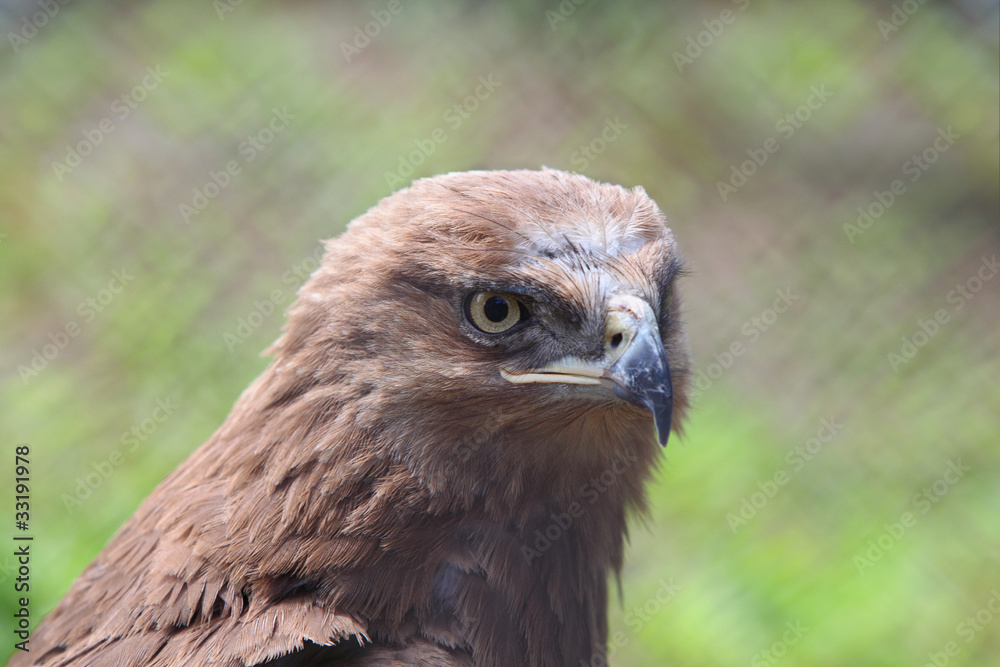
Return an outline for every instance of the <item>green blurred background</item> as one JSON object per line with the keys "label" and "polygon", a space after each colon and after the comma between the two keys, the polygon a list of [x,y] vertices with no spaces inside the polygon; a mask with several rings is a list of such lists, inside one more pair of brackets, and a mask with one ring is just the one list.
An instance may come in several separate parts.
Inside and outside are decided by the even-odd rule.
{"label": "green blurred background", "polygon": [[[670,440],[647,520],[636,522],[623,579],[623,602],[612,609],[612,665],[989,665],[1000,655],[1000,334],[998,139],[998,11],[996,2],[619,3],[606,1],[402,3],[85,2],[0,1],[0,276],[3,288],[0,392],[4,474],[11,478],[15,444],[31,449],[32,608],[36,624],[157,482],[214,431],[242,389],[268,364],[259,354],[279,333],[282,311],[314,264],[319,242],[411,178],[473,168],[560,168],[647,190],[666,213],[692,271],[683,286],[700,391],[683,439]],[[10,540],[0,550],[3,627],[11,623],[17,567]],[[13,536],[13,497],[7,492],[3,536]],[[0,660],[16,641],[4,628]]]}

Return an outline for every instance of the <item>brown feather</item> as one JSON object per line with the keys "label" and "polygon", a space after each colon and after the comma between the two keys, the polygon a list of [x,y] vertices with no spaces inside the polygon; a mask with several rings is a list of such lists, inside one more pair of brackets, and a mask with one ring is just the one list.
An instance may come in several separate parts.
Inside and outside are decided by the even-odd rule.
{"label": "brown feather", "polygon": [[[267,370],[245,391],[218,432],[155,489],[32,636],[30,653],[16,655],[10,665],[174,665],[453,665],[485,667],[576,665],[604,652],[608,575],[621,569],[627,514],[644,508],[643,488],[657,457],[650,414],[612,397],[600,401],[560,385],[512,385],[498,375],[500,361],[543,362],[561,354],[593,355],[599,349],[608,290],[625,289],[655,305],[674,380],[675,426],[687,408],[688,357],[673,280],[678,262],[675,244],[658,208],[640,189],[627,190],[556,170],[458,173],[421,181],[379,203],[329,245],[323,264],[302,288]],[[523,335],[518,350],[483,344],[463,328],[462,295],[494,285],[531,289],[538,317],[554,324]],[[531,556],[538,535],[565,521],[574,504],[582,509],[541,554]]]}

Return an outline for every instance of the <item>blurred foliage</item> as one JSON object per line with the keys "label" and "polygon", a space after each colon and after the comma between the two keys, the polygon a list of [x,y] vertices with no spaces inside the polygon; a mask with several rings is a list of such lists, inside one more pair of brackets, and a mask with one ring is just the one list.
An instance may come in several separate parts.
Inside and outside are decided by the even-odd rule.
{"label": "blurred foliage", "polygon": [[[36,624],[148,492],[219,425],[240,391],[268,362],[256,355],[278,335],[282,311],[312,267],[319,242],[410,178],[473,168],[555,167],[626,185],[642,184],[666,212],[692,270],[685,284],[686,306],[701,389],[683,440],[672,440],[652,496],[652,516],[635,522],[620,607],[612,610],[613,665],[925,665],[986,665],[1000,655],[1000,592],[1000,494],[997,439],[1000,364],[998,250],[998,14],[996,2],[617,3],[586,0],[539,3],[363,3],[139,2],[0,2],[0,277],[4,290],[0,428],[6,460],[19,442],[31,445],[32,611]],[[5,546],[0,557],[2,615],[11,620],[16,563]]]}

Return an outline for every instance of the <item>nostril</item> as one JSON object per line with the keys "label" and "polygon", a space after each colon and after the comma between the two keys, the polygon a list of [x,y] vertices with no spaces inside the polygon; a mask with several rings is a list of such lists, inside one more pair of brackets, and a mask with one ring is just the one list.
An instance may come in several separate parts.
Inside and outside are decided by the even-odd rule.
{"label": "nostril", "polygon": [[611,349],[615,349],[622,343],[623,337],[621,333],[617,333],[612,336],[610,341],[610,345]]}

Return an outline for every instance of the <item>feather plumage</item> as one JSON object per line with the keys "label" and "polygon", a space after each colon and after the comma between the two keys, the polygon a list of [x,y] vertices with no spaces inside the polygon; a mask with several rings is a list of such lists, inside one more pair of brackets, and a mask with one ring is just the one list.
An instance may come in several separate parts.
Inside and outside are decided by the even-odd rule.
{"label": "feather plumage", "polygon": [[[486,667],[576,665],[604,652],[608,576],[621,569],[628,512],[643,509],[643,487],[657,456],[650,414],[607,391],[556,384],[511,384],[499,372],[501,365],[529,369],[566,357],[594,360],[604,354],[608,294],[627,293],[650,303],[673,376],[674,425],[687,407],[688,356],[674,283],[679,267],[676,246],[659,210],[641,189],[628,190],[555,170],[459,173],[423,180],[377,204],[328,245],[323,264],[303,286],[267,370],[245,391],[220,429],[155,489],[32,636],[30,653],[16,656],[10,665],[78,666],[257,665],[445,665]],[[466,322],[466,294],[507,289],[531,305],[532,321],[505,337],[483,335]]]}

